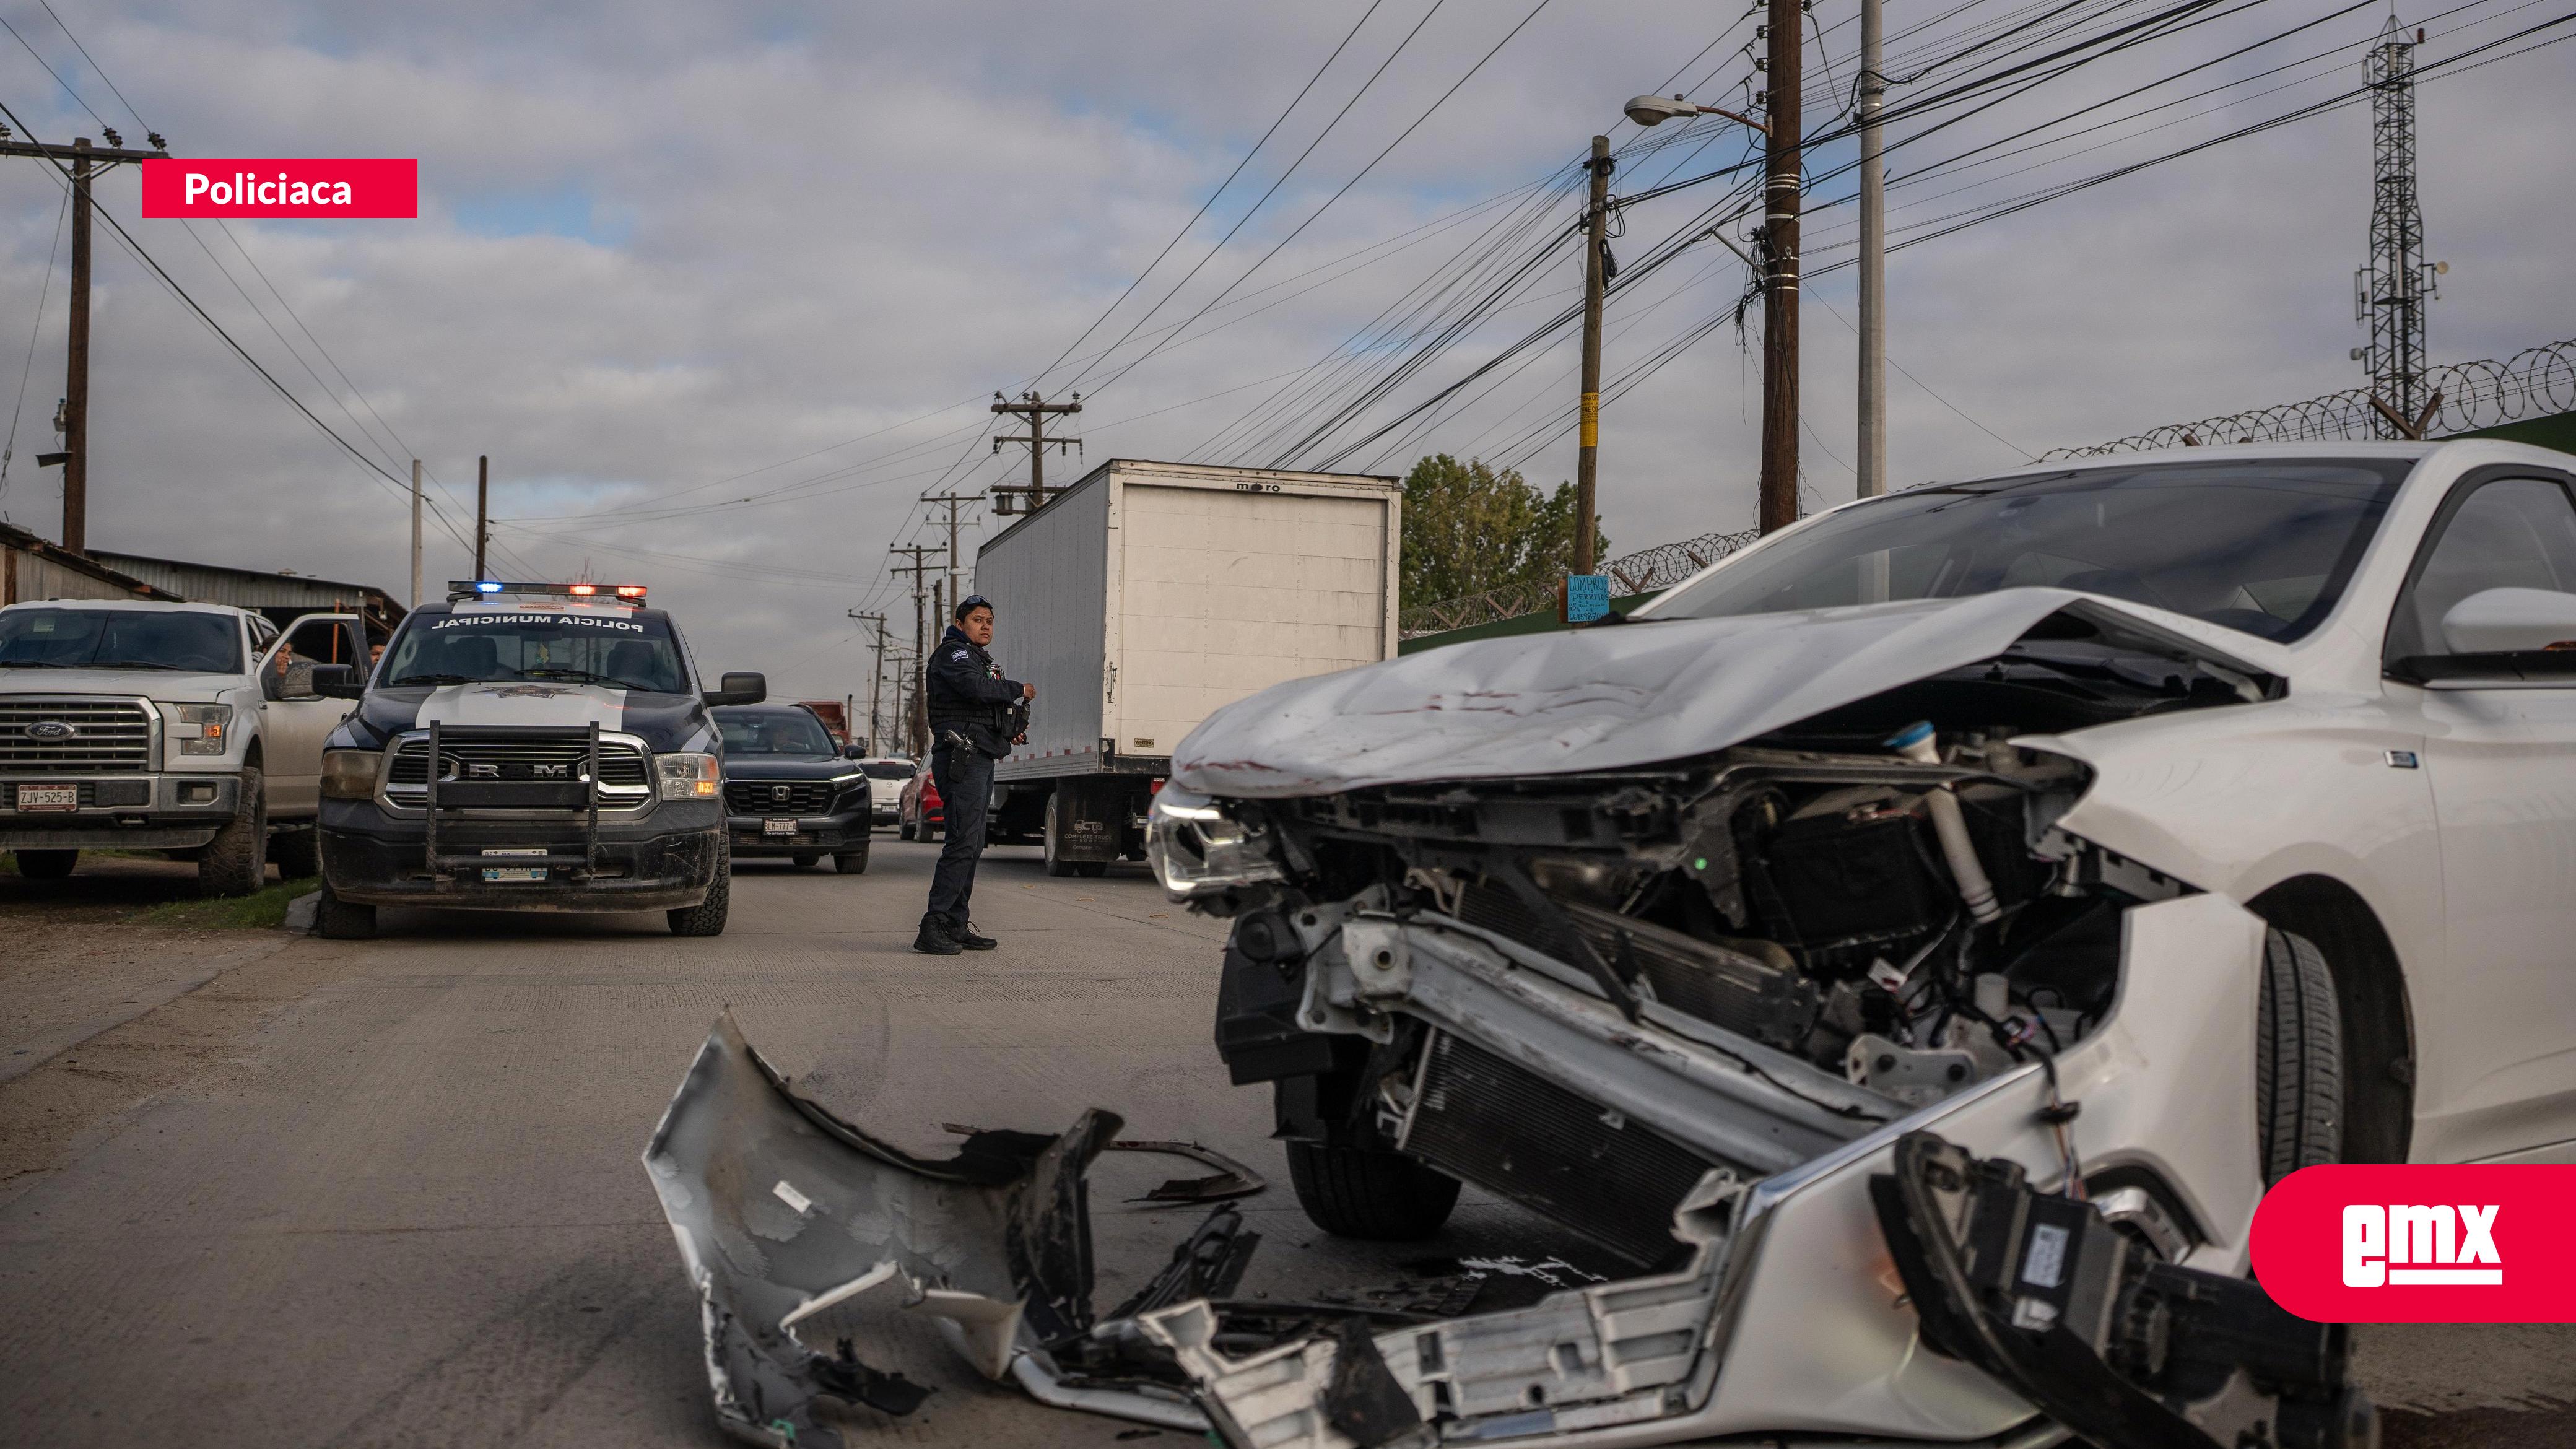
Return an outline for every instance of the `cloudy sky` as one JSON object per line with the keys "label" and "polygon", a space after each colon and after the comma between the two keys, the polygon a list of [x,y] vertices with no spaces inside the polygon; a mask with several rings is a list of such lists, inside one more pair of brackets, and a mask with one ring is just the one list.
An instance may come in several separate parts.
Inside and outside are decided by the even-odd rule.
{"label": "cloudy sky", "polygon": [[[1471,300],[1529,263],[1500,308],[1294,461],[1396,472],[1430,449],[1516,460],[1538,483],[1571,476],[1572,339],[1520,356],[1446,408],[1360,449],[1351,445],[1511,345],[1578,294],[1578,254],[1545,245],[1575,218],[1570,164],[1597,130],[1622,147],[1621,194],[1741,160],[1744,135],[1717,121],[1641,134],[1618,103],[1647,88],[1748,104],[1753,20],[1731,5],[1514,0],[864,5],[137,3],[0,1],[0,97],[41,140],[157,127],[181,156],[417,156],[420,219],[329,223],[140,221],[130,170],[100,183],[99,201],[283,385],[390,472],[425,458],[448,520],[470,529],[475,455],[490,454],[501,572],[643,581],[685,621],[708,669],[763,668],[782,695],[865,694],[868,655],[845,611],[912,607],[886,566],[888,544],[931,540],[922,493],[975,491],[1026,467],[985,442],[994,390],[1083,391],[1085,454],[1271,464],[1361,384],[1407,359],[1423,299]],[[2351,287],[2370,207],[2370,113],[2350,105],[1897,252],[1891,263],[1891,472],[1899,484],[2010,465],[2041,450],[2354,385]],[[96,297],[91,536],[94,547],[406,586],[407,515],[400,493],[301,417],[101,229]],[[2312,0],[2233,0],[1897,148],[1890,220],[1899,239],[2350,91],[2385,7]],[[2489,358],[2576,334],[2565,262],[2576,216],[2564,153],[2576,44],[2514,53],[2573,24],[2460,63],[2421,89],[2422,190],[2431,254],[2452,264],[2430,327],[2435,359]],[[1605,413],[1601,508],[1619,550],[1751,523],[1758,429],[1758,310],[1740,342],[1731,318],[1745,268],[1702,240],[1613,306],[1607,370],[1618,378],[1714,320]],[[31,356],[0,513],[51,535],[59,526],[58,476],[32,467],[62,387],[62,190],[35,161],[0,170],[0,403]],[[1887,0],[1896,104],[2171,9],[2141,0]],[[1819,276],[1805,317],[1805,482],[1811,506],[1851,496],[1853,277]],[[2567,0],[2438,0],[2400,13],[2429,28],[2425,64],[2558,16]],[[1809,129],[1829,128],[1849,96],[1857,0],[1816,0],[1809,57]],[[1724,178],[1629,207],[1621,261],[1726,218]],[[1818,152],[1812,266],[1849,256],[1848,142]],[[462,576],[467,551],[434,523],[427,577]],[[1898,138],[1961,114],[1961,104],[1898,125]]]}

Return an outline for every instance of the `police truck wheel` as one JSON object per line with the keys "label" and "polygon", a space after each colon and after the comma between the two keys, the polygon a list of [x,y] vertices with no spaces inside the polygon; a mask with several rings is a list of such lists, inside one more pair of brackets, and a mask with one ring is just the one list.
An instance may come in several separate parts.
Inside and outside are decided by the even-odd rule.
{"label": "police truck wheel", "polygon": [[1066,860],[1060,854],[1060,832],[1058,820],[1058,806],[1062,795],[1051,792],[1046,800],[1043,816],[1043,848],[1045,871],[1050,877],[1069,877],[1082,873],[1081,863]]}
{"label": "police truck wheel", "polygon": [[729,845],[720,847],[723,851],[706,895],[699,905],[669,910],[666,914],[672,934],[679,937],[714,937],[723,934],[729,907],[730,865]]}
{"label": "police truck wheel", "polygon": [[211,896],[242,896],[256,892],[264,885],[266,870],[266,822],[262,771],[252,766],[240,772],[241,810],[233,820],[222,827],[206,847],[198,863],[199,893]]}
{"label": "police truck wheel", "polygon": [[792,854],[790,858],[793,868],[800,870],[813,869],[819,862],[822,854],[818,852],[802,852]]}
{"label": "police truck wheel", "polygon": [[315,915],[315,931],[322,938],[334,940],[370,940],[377,935],[377,912],[374,906],[341,900],[326,886],[322,891]]}
{"label": "police truck wheel", "polygon": [[76,849],[43,850],[39,849],[19,849],[14,852],[17,871],[22,877],[33,880],[53,881],[69,877],[74,871],[80,852]]}

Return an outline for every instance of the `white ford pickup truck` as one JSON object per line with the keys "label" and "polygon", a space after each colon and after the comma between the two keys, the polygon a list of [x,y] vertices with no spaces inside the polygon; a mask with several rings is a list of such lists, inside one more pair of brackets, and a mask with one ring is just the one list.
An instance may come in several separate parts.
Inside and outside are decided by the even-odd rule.
{"label": "white ford pickup truck", "polygon": [[153,850],[196,862],[205,894],[238,896],[259,889],[272,856],[289,879],[316,873],[315,821],[323,740],[351,705],[315,692],[343,671],[353,684],[365,655],[364,627],[356,614],[306,614],[283,632],[261,615],[223,605],[140,601],[55,600],[0,607],[0,847],[12,850],[19,874],[36,880],[69,876],[83,849]]}

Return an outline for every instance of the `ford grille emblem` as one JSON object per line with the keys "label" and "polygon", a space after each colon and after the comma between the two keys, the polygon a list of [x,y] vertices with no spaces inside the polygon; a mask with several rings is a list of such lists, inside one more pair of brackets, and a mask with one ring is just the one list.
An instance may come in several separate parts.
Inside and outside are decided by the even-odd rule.
{"label": "ford grille emblem", "polygon": [[788,801],[791,795],[790,787],[783,785],[772,786],[771,795],[772,802],[783,803]]}
{"label": "ford grille emblem", "polygon": [[78,732],[73,725],[59,721],[39,721],[25,727],[24,734],[30,738],[40,740],[58,740],[70,738]]}

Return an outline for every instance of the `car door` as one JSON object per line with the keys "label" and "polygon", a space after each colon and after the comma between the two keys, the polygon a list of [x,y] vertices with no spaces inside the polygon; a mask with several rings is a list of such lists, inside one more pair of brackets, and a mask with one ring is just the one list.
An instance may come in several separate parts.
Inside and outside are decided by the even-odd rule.
{"label": "car door", "polygon": [[2447,497],[2392,616],[2387,647],[2395,693],[2413,693],[2422,711],[2425,761],[2441,838],[2447,969],[2413,984],[2419,1067],[2418,1158],[2474,1160],[2576,1143],[2576,673],[2490,668],[2451,649],[2441,620],[2460,601],[2489,588],[2515,587],[2576,594],[2576,497],[2567,478],[2518,467],[2472,474]]}
{"label": "car door", "polygon": [[[318,814],[320,759],[325,738],[353,707],[348,701],[322,698],[312,690],[311,667],[323,664],[353,665],[364,677],[366,661],[363,626],[357,614],[316,614],[300,616],[258,660],[264,701],[262,705],[263,771],[269,813],[274,817],[305,818]],[[280,650],[289,651],[290,666],[280,673]]]}

